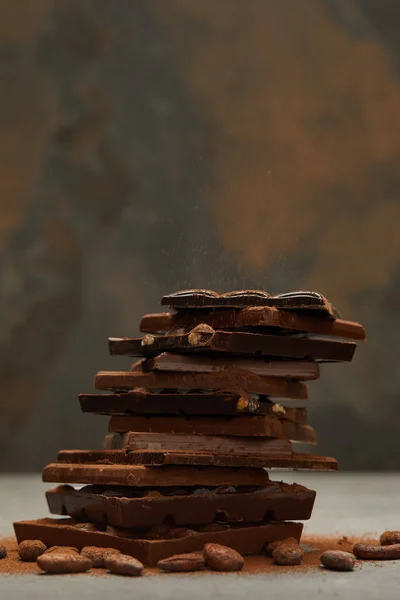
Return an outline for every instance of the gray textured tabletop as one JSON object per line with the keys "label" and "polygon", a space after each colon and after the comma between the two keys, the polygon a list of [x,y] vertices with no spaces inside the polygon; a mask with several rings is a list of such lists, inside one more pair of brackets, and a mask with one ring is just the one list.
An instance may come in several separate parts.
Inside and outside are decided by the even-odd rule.
{"label": "gray textured tabletop", "polygon": [[[293,574],[243,574],[168,576],[131,579],[113,576],[97,578],[84,575],[43,577],[38,575],[0,575],[0,598],[30,598],[34,600],[49,597],[56,599],[76,597],[81,599],[92,598],[139,598],[144,600],[169,599],[180,600],[208,598],[236,600],[247,594],[252,598],[295,599],[311,598],[384,599],[398,598],[400,593],[400,561],[382,563],[381,569],[365,562],[352,573],[328,572],[324,570]],[[400,529],[400,474],[350,473],[329,474],[319,473],[286,473],[275,472],[271,478],[277,480],[296,481],[317,491],[317,499],[312,518],[305,526],[305,532],[311,534],[322,534],[359,535],[367,533],[375,534],[390,529]],[[12,535],[12,521],[47,516],[44,492],[50,485],[41,483],[39,475],[2,475],[0,479],[0,536]]]}

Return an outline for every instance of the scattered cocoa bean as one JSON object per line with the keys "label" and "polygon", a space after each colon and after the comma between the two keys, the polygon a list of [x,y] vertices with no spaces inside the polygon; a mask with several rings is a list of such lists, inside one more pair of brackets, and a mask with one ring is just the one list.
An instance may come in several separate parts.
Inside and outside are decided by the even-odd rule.
{"label": "scattered cocoa bean", "polygon": [[375,546],[370,544],[356,543],[353,549],[353,552],[356,557],[363,560],[393,560],[400,559],[400,543],[398,544],[379,546]]}
{"label": "scattered cocoa bean", "polygon": [[53,546],[45,550],[44,554],[51,554],[55,553],[68,554],[79,554],[79,549],[75,547],[63,546]]}
{"label": "scattered cocoa bean", "polygon": [[244,563],[244,559],[240,553],[229,547],[213,543],[209,543],[204,546],[203,552],[206,564],[210,569],[218,571],[238,571],[243,569]]}
{"label": "scattered cocoa bean", "polygon": [[266,551],[267,556],[272,557],[273,553],[273,552],[277,547],[283,543],[298,545],[298,541],[294,538],[293,537],[289,537],[282,540],[277,540],[268,544],[265,548],[265,553]]}
{"label": "scattered cocoa bean", "polygon": [[19,557],[22,561],[27,562],[35,562],[38,557],[43,554],[46,550],[46,545],[42,541],[38,540],[23,540],[18,546],[18,551]]}
{"label": "scattered cocoa bean", "polygon": [[398,544],[400,543],[400,531],[385,531],[380,537],[380,543],[382,546]]}
{"label": "scattered cocoa bean", "polygon": [[91,546],[87,546],[81,549],[81,555],[91,560],[93,568],[105,568],[105,560],[107,556],[115,554],[122,554],[119,550],[112,548],[107,548]]}
{"label": "scattered cocoa bean", "polygon": [[106,568],[112,573],[120,575],[133,576],[138,576],[142,575],[143,569],[144,567],[142,563],[136,559],[128,555],[120,554],[110,554],[105,557],[104,563]]}
{"label": "scattered cocoa bean", "polygon": [[55,552],[51,553],[43,554],[37,558],[37,565],[44,571],[51,574],[59,574],[78,573],[88,571],[92,566],[92,562],[87,558],[76,553],[69,553],[63,554],[59,552]]}
{"label": "scattered cocoa bean", "polygon": [[332,570],[341,571],[349,571],[353,570],[355,563],[355,557],[353,554],[339,550],[330,550],[325,552],[321,554],[320,559],[322,565],[328,569]]}
{"label": "scattered cocoa bean", "polygon": [[279,545],[274,550],[272,555],[275,562],[280,565],[285,565],[289,566],[297,565],[301,564],[303,557],[303,551],[296,541],[296,544],[287,542]]}
{"label": "scattered cocoa bean", "polygon": [[203,569],[205,565],[205,560],[203,554],[199,552],[192,552],[194,553],[189,553],[174,555],[165,559],[158,561],[157,566],[160,569],[167,572],[181,572],[198,571]]}
{"label": "scattered cocoa bean", "polygon": [[7,551],[5,546],[4,545],[0,545],[0,559],[3,559],[7,557]]}

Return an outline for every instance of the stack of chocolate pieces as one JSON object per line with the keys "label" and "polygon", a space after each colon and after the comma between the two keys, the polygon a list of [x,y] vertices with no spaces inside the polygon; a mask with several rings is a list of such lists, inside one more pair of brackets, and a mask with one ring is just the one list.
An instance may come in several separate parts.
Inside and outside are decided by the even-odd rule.
{"label": "stack of chocolate pieces", "polygon": [[[17,540],[39,539],[48,545],[115,547],[149,565],[174,554],[201,550],[206,543],[213,542],[232,547],[243,554],[260,553],[269,542],[290,537],[300,540],[303,520],[310,519],[316,492],[296,484],[292,485],[270,481],[267,468],[337,470],[337,462],[331,458],[293,452],[292,442],[315,444],[315,431],[308,425],[306,408],[300,406],[308,397],[307,382],[319,378],[321,362],[351,361],[356,347],[354,340],[365,340],[365,330],[361,325],[341,319],[333,307],[322,295],[311,292],[298,292],[273,296],[261,291],[234,292],[222,295],[206,290],[190,290],[166,296],[161,301],[174,312],[145,315],[141,322],[142,338],[109,339],[110,354],[140,357],[129,371],[99,372],[95,378],[95,389],[112,393],[80,395],[82,412],[110,415],[109,428],[103,451],[65,450],[60,452],[56,463],[48,465],[43,472],[43,481],[63,484],[46,494],[51,513],[70,517],[15,523]],[[86,485],[79,489],[72,488],[73,483]]]}

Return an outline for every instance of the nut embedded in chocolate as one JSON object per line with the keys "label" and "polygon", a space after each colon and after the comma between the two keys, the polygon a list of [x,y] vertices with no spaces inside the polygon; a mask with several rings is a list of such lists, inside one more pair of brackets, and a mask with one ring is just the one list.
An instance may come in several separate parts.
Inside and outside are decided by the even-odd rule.
{"label": "nut embedded in chocolate", "polygon": [[104,563],[106,568],[112,573],[120,575],[133,576],[141,576],[144,568],[142,563],[136,559],[128,555],[120,554],[110,554],[105,557]]}
{"label": "nut embedded in chocolate", "polygon": [[7,551],[5,546],[4,545],[0,545],[0,559],[8,558],[7,557]]}
{"label": "nut embedded in chocolate", "polygon": [[294,538],[293,537],[289,537],[281,540],[277,540],[268,544],[265,549],[266,554],[269,558],[273,556],[273,551],[279,546],[284,543],[294,545],[298,545],[298,541]]}
{"label": "nut embedded in chocolate", "polygon": [[46,545],[42,541],[38,540],[24,540],[19,544],[18,549],[19,558],[25,562],[35,562],[37,558],[43,554],[46,550]]}
{"label": "nut embedded in chocolate", "polygon": [[353,571],[356,559],[354,555],[348,552],[337,550],[324,551],[326,552],[321,554],[320,559],[322,565],[326,568],[331,570],[342,571]]}
{"label": "nut embedded in chocolate", "polygon": [[37,565],[44,571],[51,574],[59,574],[78,573],[88,571],[92,566],[92,562],[87,558],[75,553],[68,553],[64,554],[57,552],[47,554],[43,554],[37,558]]}
{"label": "nut embedded in chocolate", "polygon": [[121,554],[119,550],[112,548],[107,548],[92,546],[87,546],[82,548],[81,555],[91,560],[93,568],[105,568],[105,560],[108,556],[112,555]]}
{"label": "nut embedded in chocolate", "polygon": [[275,562],[280,565],[285,565],[289,566],[300,565],[302,561],[303,557],[303,551],[298,544],[288,543],[282,543],[274,550],[272,555]]}
{"label": "nut embedded in chocolate", "polygon": [[210,569],[218,571],[238,571],[243,569],[244,563],[244,559],[240,553],[229,547],[213,543],[209,543],[204,546],[203,552],[206,564]]}
{"label": "nut embedded in chocolate", "polygon": [[215,330],[210,326],[206,324],[200,324],[195,327],[191,331],[188,336],[188,340],[191,346],[195,346],[205,342],[213,335],[215,334]]}
{"label": "nut embedded in chocolate", "polygon": [[398,544],[400,543],[400,531],[385,531],[380,537],[380,543],[382,546]]}
{"label": "nut embedded in chocolate", "polygon": [[205,565],[205,560],[203,554],[199,552],[192,552],[194,553],[189,553],[174,555],[165,559],[158,561],[157,566],[160,569],[167,572],[185,572],[198,571],[203,569]]}

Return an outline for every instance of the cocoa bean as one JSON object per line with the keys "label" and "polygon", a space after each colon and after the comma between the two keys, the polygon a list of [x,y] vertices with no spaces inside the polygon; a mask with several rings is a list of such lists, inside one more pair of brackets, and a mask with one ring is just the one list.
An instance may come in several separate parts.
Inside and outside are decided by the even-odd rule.
{"label": "cocoa bean", "polygon": [[87,546],[81,549],[81,555],[91,560],[93,568],[105,568],[105,559],[109,556],[115,554],[122,554],[119,550],[112,548],[107,548],[91,546]]}
{"label": "cocoa bean", "polygon": [[273,552],[273,558],[276,563],[280,565],[285,565],[289,566],[297,565],[301,564],[303,557],[303,551],[296,541],[296,544],[290,543],[283,543],[279,545]]}
{"label": "cocoa bean", "polygon": [[385,531],[380,537],[380,543],[382,546],[389,545],[399,544],[400,542],[400,531]]}
{"label": "cocoa bean", "polygon": [[273,553],[273,552],[277,547],[283,543],[287,543],[291,544],[298,545],[298,541],[294,538],[293,537],[289,537],[282,540],[277,540],[268,544],[265,549],[267,556],[272,557]]}
{"label": "cocoa bean", "polygon": [[5,546],[4,545],[0,545],[0,559],[8,558],[7,557],[7,551]]}
{"label": "cocoa bean", "polygon": [[112,573],[120,575],[133,576],[141,576],[144,568],[142,563],[136,559],[128,555],[120,554],[110,554],[105,557],[104,563],[106,568]]}
{"label": "cocoa bean", "polygon": [[400,543],[391,545],[376,546],[369,544],[358,543],[354,545],[353,552],[357,559],[358,558],[364,560],[393,560],[400,559]]}
{"label": "cocoa bean", "polygon": [[203,569],[205,565],[205,562],[203,554],[199,552],[192,552],[194,553],[189,553],[174,555],[165,559],[158,561],[157,566],[161,570],[169,572],[183,572],[198,571]]}
{"label": "cocoa bean", "polygon": [[88,571],[92,566],[92,562],[87,558],[76,553],[69,553],[63,554],[59,552],[55,552],[51,553],[43,554],[37,558],[37,565],[44,571],[51,574],[59,574],[78,573]]}
{"label": "cocoa bean", "polygon": [[46,550],[46,545],[42,541],[38,540],[23,540],[18,546],[18,551],[19,557],[22,561],[27,562],[35,562],[38,557],[43,554]]}
{"label": "cocoa bean", "polygon": [[79,552],[78,548],[74,547],[66,546],[53,546],[45,550],[44,554],[60,553],[63,554],[79,554]]}
{"label": "cocoa bean", "polygon": [[355,563],[355,557],[353,554],[339,550],[330,550],[325,552],[321,554],[320,559],[322,565],[328,569],[332,570],[341,571],[349,571],[353,570]]}
{"label": "cocoa bean", "polygon": [[206,564],[210,569],[218,571],[238,571],[243,569],[244,563],[244,559],[240,553],[229,547],[213,543],[209,543],[204,546],[203,552]]}

